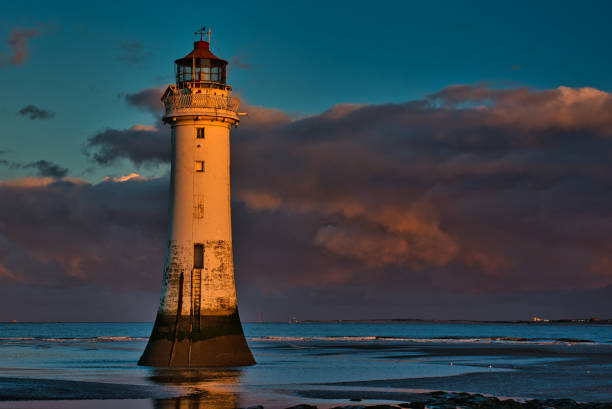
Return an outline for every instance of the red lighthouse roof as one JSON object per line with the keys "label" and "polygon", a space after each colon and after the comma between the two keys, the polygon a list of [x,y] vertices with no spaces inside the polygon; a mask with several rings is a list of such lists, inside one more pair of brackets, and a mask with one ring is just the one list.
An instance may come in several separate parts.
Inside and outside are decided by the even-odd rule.
{"label": "red lighthouse roof", "polygon": [[[185,57],[175,60],[175,63],[179,64],[178,63],[186,61],[190,61],[194,58],[201,59],[206,59],[218,61],[227,64],[227,61],[224,60],[217,57],[210,51],[209,42],[201,40],[194,42],[194,50],[185,56]],[[189,62],[190,66],[191,62]]]}

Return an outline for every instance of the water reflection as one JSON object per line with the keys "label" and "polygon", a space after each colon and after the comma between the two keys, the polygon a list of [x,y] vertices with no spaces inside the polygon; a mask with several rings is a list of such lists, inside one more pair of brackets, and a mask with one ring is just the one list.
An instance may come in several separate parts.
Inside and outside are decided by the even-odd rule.
{"label": "water reflection", "polygon": [[154,400],[154,409],[233,409],[239,406],[239,396],[235,387],[240,381],[242,373],[241,369],[214,369],[156,369],[149,379],[156,383],[184,388],[187,396],[176,398]]}

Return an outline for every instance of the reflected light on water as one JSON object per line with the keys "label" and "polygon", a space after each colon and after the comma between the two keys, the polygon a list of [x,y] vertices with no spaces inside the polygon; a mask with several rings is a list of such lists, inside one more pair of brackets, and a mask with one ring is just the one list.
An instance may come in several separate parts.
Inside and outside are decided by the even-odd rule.
{"label": "reflected light on water", "polygon": [[234,387],[240,382],[242,371],[238,369],[225,369],[207,368],[205,369],[155,369],[153,373],[149,378],[152,382],[165,385],[179,387],[185,389],[188,395],[180,398],[158,399],[154,400],[154,409],[233,409],[239,406],[239,396]]}

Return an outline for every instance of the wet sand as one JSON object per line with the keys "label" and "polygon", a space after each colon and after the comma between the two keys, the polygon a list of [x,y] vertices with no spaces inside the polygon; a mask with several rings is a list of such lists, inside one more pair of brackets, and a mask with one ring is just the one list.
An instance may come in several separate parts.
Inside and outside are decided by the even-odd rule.
{"label": "wet sand", "polygon": [[[511,346],[499,345],[444,345],[422,345],[408,347],[409,352],[419,352],[419,355],[381,355],[380,358],[395,360],[399,359],[416,360],[426,357],[439,359],[443,363],[455,366],[465,365],[485,367],[483,372],[467,373],[450,376],[376,380],[329,383],[325,385],[331,390],[340,388],[370,389],[370,391],[352,391],[348,397],[366,399],[377,397],[390,397],[393,392],[386,392],[381,395],[371,391],[372,388],[439,390],[489,394],[495,396],[520,397],[524,399],[569,398],[581,401],[612,401],[612,348],[607,345],[575,344],[562,344],[537,346],[520,344]],[[299,391],[300,396],[319,396],[321,391]],[[487,371],[487,369],[503,369],[504,371]],[[491,357],[489,366],[484,357]],[[404,400],[395,393],[396,400]],[[485,363],[473,362],[477,359]]]}
{"label": "wet sand", "polygon": [[108,399],[142,399],[173,398],[183,396],[185,391],[167,386],[132,385],[95,382],[73,381],[50,379],[13,378],[0,377],[0,401],[43,400],[85,400]]}
{"label": "wet sand", "polygon": [[463,395],[462,407],[495,407],[500,404],[509,407],[540,407],[535,403],[525,406],[532,398],[541,400],[569,398],[579,402],[600,402],[599,406],[592,404],[583,407],[610,407],[603,404],[612,400],[612,346],[587,343],[543,345],[451,344],[417,344],[393,343],[377,344],[323,343],[311,342],[306,345],[275,343],[254,347],[259,354],[287,348],[306,349],[315,362],[339,355],[356,358],[365,353],[371,358],[403,365],[419,362],[456,368],[458,375],[371,379],[357,381],[286,383],[275,382],[251,385],[243,377],[242,369],[212,370],[158,370],[148,375],[147,384],[135,384],[10,377],[0,377],[0,408],[55,408],[60,401],[65,408],[79,407],[91,409],[102,407],[168,408],[181,407],[224,409],[261,405],[268,409],[286,408],[298,404],[309,404],[324,408],[348,405],[363,405],[415,402],[436,402],[451,407],[459,395],[432,395],[431,391],[449,391],[514,398],[514,403],[496,403],[478,395],[474,398],[478,404],[465,401],[467,394]]}

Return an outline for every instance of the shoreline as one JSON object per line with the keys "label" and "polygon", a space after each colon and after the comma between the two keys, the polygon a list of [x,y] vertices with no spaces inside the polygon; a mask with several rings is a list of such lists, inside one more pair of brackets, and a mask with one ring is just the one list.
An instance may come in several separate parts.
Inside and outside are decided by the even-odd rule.
{"label": "shoreline", "polygon": [[[612,318],[572,318],[554,319],[526,320],[481,320],[459,319],[430,319],[408,318],[375,318],[373,319],[327,319],[323,320],[309,319],[290,321],[240,321],[244,324],[349,324],[373,324],[412,323],[416,324],[420,323],[458,324],[531,324],[535,325],[558,324],[599,325],[612,325]],[[0,324],[148,324],[153,325],[155,321],[22,321],[12,320],[10,321],[0,321]]]}
{"label": "shoreline", "polygon": [[[612,409],[612,402],[579,402],[569,398],[524,399],[515,397],[492,396],[484,394],[472,394],[464,392],[435,391],[429,392],[351,391],[342,390],[302,391],[299,395],[308,399],[288,398],[282,400],[286,403],[276,402],[266,402],[244,405],[238,403],[239,399],[225,399],[221,395],[212,400],[205,394],[193,394],[175,397],[122,397],[121,392],[116,396],[104,398],[81,398],[62,396],[44,399],[13,399],[7,400],[0,396],[0,408],[11,408],[15,409],[36,408],[43,409],[55,407],[61,402],[64,408],[113,408],[118,407],[167,409],[179,407],[188,407],[196,409],[410,409],[493,409],[497,408],[518,409],[542,409],[546,408],[563,409]],[[117,385],[107,384],[110,388]]]}
{"label": "shoreline", "polygon": [[[403,380],[414,384],[427,379],[423,378],[400,380],[385,380],[358,382],[343,382],[331,384],[309,384],[297,389],[279,388],[258,391],[206,390],[196,390],[175,385],[141,385],[54,379],[0,377],[0,408],[55,408],[59,402],[73,402],[65,406],[95,409],[99,403],[105,402],[110,404],[102,407],[115,407],[111,402],[118,402],[117,407],[137,407],[161,409],[187,406],[191,408],[206,409],[366,409],[446,408],[510,408],[541,409],[545,408],[576,409],[612,409],[612,401],[578,401],[571,398],[543,396],[537,398],[516,396],[505,396],[482,393],[403,388],[399,386]],[[465,374],[451,377],[472,376],[478,374]]]}

